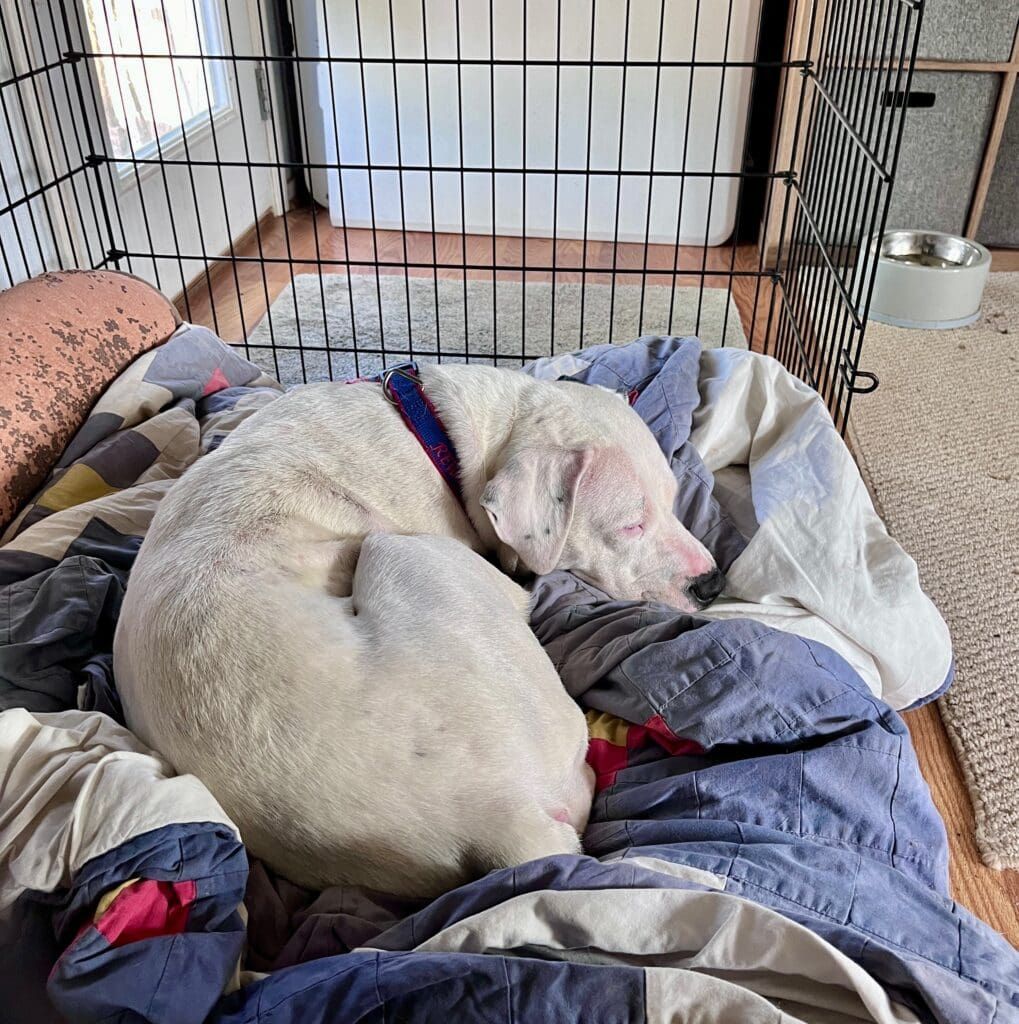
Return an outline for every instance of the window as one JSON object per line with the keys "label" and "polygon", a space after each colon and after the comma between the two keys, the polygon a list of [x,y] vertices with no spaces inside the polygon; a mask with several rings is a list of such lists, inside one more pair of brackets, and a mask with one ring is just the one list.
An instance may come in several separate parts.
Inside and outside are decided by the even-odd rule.
{"label": "window", "polygon": [[82,0],[94,49],[103,54],[141,53],[147,57],[107,57],[95,59],[96,70],[113,156],[148,158],[175,146],[231,107],[230,89],[222,60],[170,59],[159,55],[177,54],[194,56],[224,53],[218,0]]}

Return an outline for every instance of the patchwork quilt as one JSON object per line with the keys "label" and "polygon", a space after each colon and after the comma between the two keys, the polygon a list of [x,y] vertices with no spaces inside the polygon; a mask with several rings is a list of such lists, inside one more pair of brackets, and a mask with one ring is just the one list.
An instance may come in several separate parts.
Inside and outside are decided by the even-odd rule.
{"label": "patchwork quilt", "polygon": [[417,1021],[881,1021],[1019,1022],[1019,956],[1003,939],[947,897],[947,841],[899,715],[893,709],[930,697],[950,675],[951,654],[941,620],[919,588],[914,567],[881,527],[820,404],[770,361],[747,353],[704,353],[693,339],[655,338],[530,369],[630,393],[682,481],[676,510],[729,569],[730,592],[720,612],[692,617],[660,604],[614,601],[566,572],[537,580],[532,626],[587,716],[598,789],[583,856],[550,858],[490,874],[426,904],[353,888],[308,893],[249,860],[237,830],[198,779],[179,775],[124,728],[111,667],[111,637],[135,553],[161,497],[184,470],[281,389],[202,328],[185,327],[163,347],[140,358],[111,386],[38,495],[8,531],[0,552],[0,996],[4,1020],[200,1022]]}

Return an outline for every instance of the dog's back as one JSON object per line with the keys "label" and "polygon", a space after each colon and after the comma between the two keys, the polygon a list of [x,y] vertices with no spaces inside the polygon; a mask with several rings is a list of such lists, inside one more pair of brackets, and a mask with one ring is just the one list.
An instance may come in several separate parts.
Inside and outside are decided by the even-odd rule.
{"label": "dog's back", "polygon": [[[576,851],[590,795],[585,723],[526,624],[526,594],[457,539],[375,531],[399,528],[318,463],[331,457],[328,443],[315,445],[310,459],[300,446],[288,450],[272,417],[258,416],[187,473],[164,500],[133,569],[115,642],[115,668],[130,726],[181,770],[201,777],[234,820],[250,850],[295,881],[317,887],[348,882],[415,896],[433,894],[489,869],[552,853]],[[462,536],[464,525],[453,516],[447,532]],[[428,477],[429,502],[443,502]],[[323,430],[344,431],[334,418]]]}

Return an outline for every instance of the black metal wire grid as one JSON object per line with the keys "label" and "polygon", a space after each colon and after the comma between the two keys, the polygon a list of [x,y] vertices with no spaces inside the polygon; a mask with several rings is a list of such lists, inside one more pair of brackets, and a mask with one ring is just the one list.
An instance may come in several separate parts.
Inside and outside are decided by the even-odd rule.
{"label": "black metal wire grid", "polygon": [[[878,385],[860,364],[875,266],[865,253],[886,222],[922,13],[922,0],[793,0],[765,5],[752,0],[590,0],[589,4],[511,0],[342,0],[348,18],[338,39],[334,0],[41,0],[29,6],[0,0],[0,270],[9,285],[48,268],[119,268],[140,274],[176,300],[186,318],[206,322],[278,373],[289,365],[299,379],[339,376],[411,357],[516,363],[599,340],[621,341],[644,333],[703,333],[712,288],[726,291],[714,342],[730,342],[730,318],[752,348],[773,355],[818,390],[843,431],[853,396]],[[732,186],[739,192],[727,241],[715,245],[686,240],[694,196],[706,207],[703,241],[711,234],[716,198]],[[734,163],[722,153],[734,93],[749,96]],[[272,305],[310,271],[316,300],[290,301],[284,330]],[[329,176],[339,223],[314,207],[309,191],[315,173]],[[148,146],[112,138],[111,104],[143,135],[149,118]],[[459,225],[438,225],[436,200],[458,184]],[[424,337],[414,334],[422,282],[431,280],[430,323]],[[516,149],[510,153],[498,104],[514,94]],[[516,232],[501,231],[499,206],[509,192],[521,209]],[[231,136],[217,120],[214,94],[226,90],[235,113]],[[300,15],[317,21],[316,50],[305,53],[295,27]],[[639,285],[636,318],[617,326],[621,295]],[[620,232],[637,188],[644,196],[638,232]],[[375,316],[358,316],[354,285],[357,281],[374,293]],[[316,119],[321,115],[335,150],[314,159]],[[183,12],[194,48],[182,52],[169,30]],[[549,202],[551,230],[528,231],[534,205]],[[538,111],[552,112],[540,158],[533,156]],[[564,209],[582,196],[582,225],[561,231]],[[636,108],[651,109],[639,155],[633,145]],[[405,313],[393,334],[392,275],[402,288]],[[663,155],[662,126],[678,110],[671,153]],[[378,126],[387,118],[396,132],[381,158]],[[196,81],[210,115],[192,124]],[[683,287],[696,290],[695,312],[676,308]],[[706,95],[713,114],[710,131],[694,112]],[[654,288],[667,289],[667,315],[648,301]],[[432,26],[441,14],[454,26],[440,43]],[[167,126],[167,63],[177,125]],[[426,228],[408,222],[408,210],[424,203]],[[347,217],[359,189],[368,218]],[[578,130],[570,90],[587,102]],[[279,216],[266,220],[266,192],[275,192]],[[514,39],[503,34],[507,7],[515,9]],[[309,71],[327,84],[312,104]],[[350,286],[334,294],[329,276],[345,273]],[[337,294],[346,301],[346,325],[337,331]],[[600,18],[609,10],[620,38],[610,38]],[[536,302],[548,306],[538,332],[533,327]],[[415,45],[404,34],[411,13],[417,18]],[[482,194],[487,231],[474,229]],[[573,308],[566,317],[560,299],[573,286]],[[592,228],[610,207],[611,231]],[[476,140],[487,135],[487,155],[479,160]],[[511,299],[516,305],[508,322],[499,312]],[[395,181],[399,225],[389,202]],[[218,32],[204,31],[211,8]],[[381,75],[390,91],[379,108]],[[348,144],[352,118],[361,138]]]}

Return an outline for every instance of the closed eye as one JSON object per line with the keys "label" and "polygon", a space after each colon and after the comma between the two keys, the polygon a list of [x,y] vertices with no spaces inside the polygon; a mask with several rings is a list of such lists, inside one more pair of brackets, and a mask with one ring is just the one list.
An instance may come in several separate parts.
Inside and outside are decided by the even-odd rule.
{"label": "closed eye", "polygon": [[621,528],[620,533],[624,536],[630,538],[640,536],[644,531],[645,525],[647,518],[647,505],[646,500],[642,500],[639,507],[632,509],[631,516],[629,523]]}

